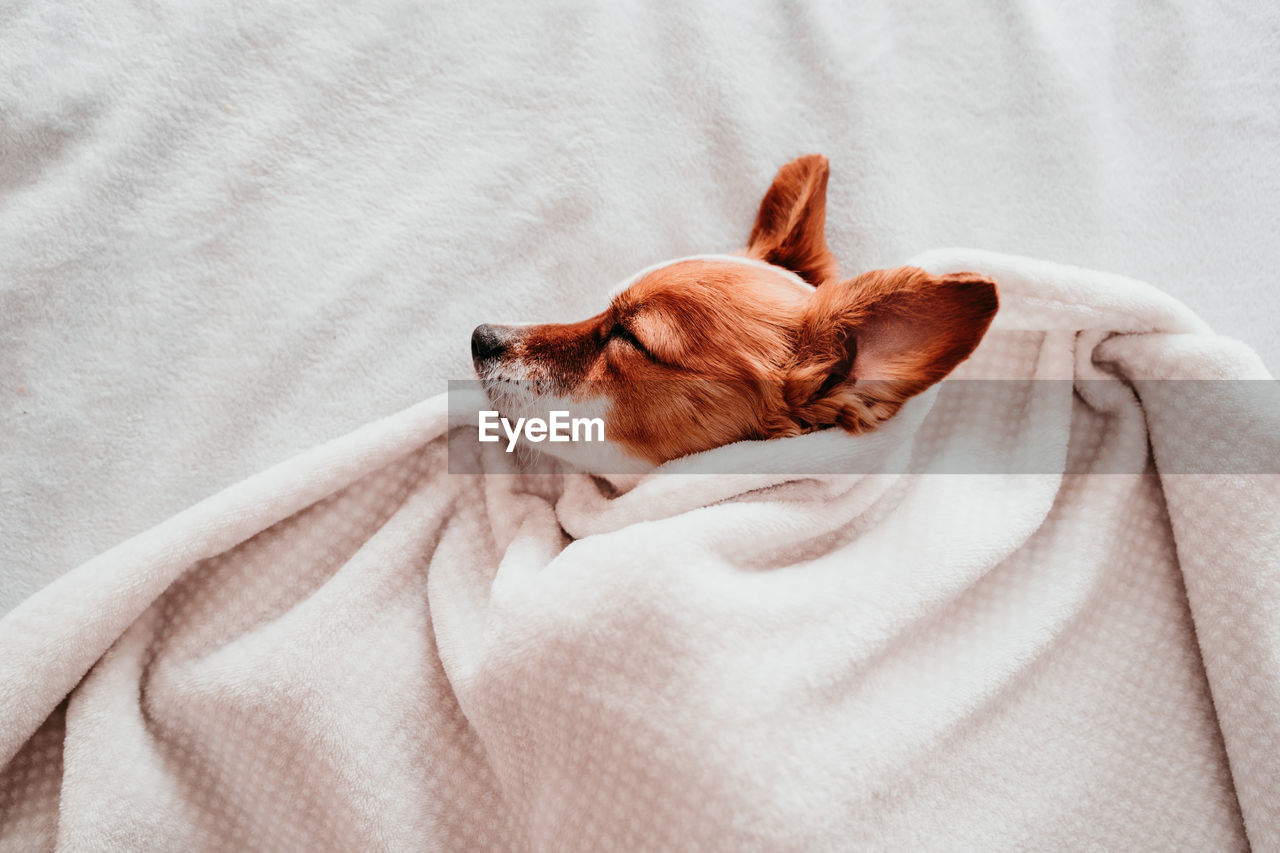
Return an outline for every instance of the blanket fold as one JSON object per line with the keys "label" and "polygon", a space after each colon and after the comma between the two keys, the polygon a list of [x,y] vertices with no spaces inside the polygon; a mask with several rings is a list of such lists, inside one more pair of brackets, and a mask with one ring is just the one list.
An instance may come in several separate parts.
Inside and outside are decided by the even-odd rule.
{"label": "blanket fold", "polygon": [[[1280,478],[1256,460],[1280,459],[1280,414],[1249,383],[1271,381],[1252,352],[1213,333],[1183,306],[1142,282],[1038,261],[964,250],[941,250],[914,261],[933,272],[976,270],[1000,283],[1003,309],[959,379],[1053,380],[1047,402],[1001,410],[948,386],[915,400],[882,429],[859,438],[832,432],[722,448],[711,453],[885,460],[861,474],[703,474],[680,460],[620,490],[587,475],[448,474],[449,401],[439,396],[244,481],[64,575],[0,621],[0,849],[125,850],[219,849],[526,850],[1280,849]],[[1029,445],[1056,450],[1059,468],[1035,473],[906,474],[891,460],[942,458],[975,422],[1009,455]],[[478,456],[475,469],[502,470],[503,459]]]}

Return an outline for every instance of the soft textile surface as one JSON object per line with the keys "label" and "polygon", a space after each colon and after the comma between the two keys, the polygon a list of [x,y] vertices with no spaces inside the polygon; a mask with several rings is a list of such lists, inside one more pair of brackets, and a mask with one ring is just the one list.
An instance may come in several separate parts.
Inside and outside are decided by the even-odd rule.
{"label": "soft textile surface", "polygon": [[467,336],[480,321],[567,319],[596,313],[606,286],[659,259],[742,247],[760,197],[778,166],[811,150],[832,158],[828,236],[847,273],[895,264],[934,245],[969,245],[1124,273],[1153,282],[1186,302],[1220,332],[1245,339],[1280,371],[1280,289],[1280,4],[1264,2],[991,3],[984,0],[697,4],[363,0],[359,2],[193,0],[181,3],[7,1],[0,4],[0,543],[0,613],[61,573],[218,490],[291,455],[445,390],[445,380],[468,377]]}
{"label": "soft textile surface", "polygon": [[[1143,475],[651,475],[618,496],[582,474],[561,478],[445,474],[446,401],[437,397],[245,481],[69,573],[0,621],[0,832],[4,849],[131,850],[267,849],[462,850],[1194,850],[1280,850],[1280,484],[1275,476],[1177,475],[1186,420],[1222,418],[1222,409],[1168,408],[1124,389],[1078,397],[1063,453],[1104,471],[1120,460]],[[1001,284],[1003,309],[963,376],[1010,378],[1255,378],[1267,375],[1248,349],[1213,335],[1183,306],[1138,281],[1003,256],[941,251],[918,260],[935,272],[975,269]],[[991,417],[1010,452],[1043,429],[1036,411],[990,412],[943,389],[864,438],[829,432],[755,445],[755,452],[941,453],[964,418]],[[1276,422],[1258,425],[1265,455],[1280,453]]]}

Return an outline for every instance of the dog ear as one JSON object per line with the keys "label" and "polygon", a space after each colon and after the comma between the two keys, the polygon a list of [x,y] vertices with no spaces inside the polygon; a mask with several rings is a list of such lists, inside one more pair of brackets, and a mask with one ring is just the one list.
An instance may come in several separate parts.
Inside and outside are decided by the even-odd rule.
{"label": "dog ear", "polygon": [[781,167],[763,199],[748,241],[748,255],[781,266],[798,274],[815,286],[835,277],[838,273],[835,259],[828,248],[825,236],[826,191],[829,173],[828,161],[824,156],[812,154],[797,159]]}
{"label": "dog ear", "polygon": [[972,353],[986,332],[999,306],[996,283],[970,272],[935,276],[913,266],[870,272],[849,281],[829,283],[810,296],[797,331],[797,351],[785,378],[784,395],[791,415],[804,429],[838,425],[852,432],[864,431],[894,414],[906,400],[938,382]]}

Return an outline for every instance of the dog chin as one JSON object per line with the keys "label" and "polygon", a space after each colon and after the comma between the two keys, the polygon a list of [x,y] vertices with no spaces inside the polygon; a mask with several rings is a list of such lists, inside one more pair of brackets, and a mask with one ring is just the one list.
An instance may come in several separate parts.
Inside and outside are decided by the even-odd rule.
{"label": "dog chin", "polygon": [[606,439],[556,442],[545,440],[535,444],[522,440],[518,446],[522,454],[543,455],[556,459],[584,473],[606,476],[619,475],[640,475],[653,470],[657,466],[649,460],[633,455],[622,445],[608,438],[609,408],[608,400],[602,397],[577,400],[559,394],[534,392],[529,381],[490,377],[481,381],[485,396],[498,415],[513,423],[521,418],[537,418],[550,422],[552,412],[569,412],[572,418],[599,418],[605,425]]}
{"label": "dog chin", "polygon": [[542,443],[536,451],[557,459],[584,473],[608,477],[641,475],[652,471],[656,466],[647,460],[630,455],[622,446],[609,440],[601,442],[582,442],[563,444]]}

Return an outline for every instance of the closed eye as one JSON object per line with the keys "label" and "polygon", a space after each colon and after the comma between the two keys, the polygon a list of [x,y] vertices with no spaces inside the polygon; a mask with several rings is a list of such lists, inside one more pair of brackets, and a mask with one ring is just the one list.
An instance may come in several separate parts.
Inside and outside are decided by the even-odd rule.
{"label": "closed eye", "polygon": [[641,340],[627,327],[619,323],[614,325],[611,329],[609,335],[611,339],[615,338],[624,341],[653,363],[665,366],[671,366],[655,356]]}
{"label": "closed eye", "polygon": [[644,344],[635,336],[633,332],[621,324],[616,324],[611,330],[610,337],[625,341],[647,356],[651,356]]}

